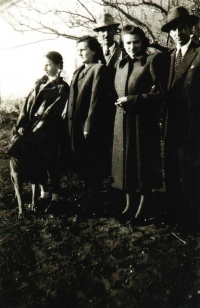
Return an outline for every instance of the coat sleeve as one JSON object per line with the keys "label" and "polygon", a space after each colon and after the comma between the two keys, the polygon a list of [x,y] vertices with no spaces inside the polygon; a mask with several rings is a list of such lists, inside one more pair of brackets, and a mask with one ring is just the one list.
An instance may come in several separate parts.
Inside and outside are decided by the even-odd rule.
{"label": "coat sleeve", "polygon": [[149,108],[147,107],[154,109],[159,108],[165,105],[166,100],[168,99],[168,95],[167,86],[169,75],[169,58],[168,53],[159,53],[152,57],[152,58],[149,64],[149,72],[152,79],[152,85],[151,89],[148,93],[144,93],[136,95],[131,95],[126,98],[128,98],[128,102],[130,105],[134,105],[134,107],[140,108],[137,110],[142,110],[145,108]]}
{"label": "coat sleeve", "polygon": [[35,99],[35,90],[33,89],[28,95],[25,100],[24,102],[21,110],[16,124],[16,128],[17,130],[21,127],[25,129],[29,127],[30,123],[29,114],[30,108],[32,104],[32,103]]}
{"label": "coat sleeve", "polygon": [[90,134],[103,121],[102,117],[107,114],[108,110],[109,91],[109,87],[110,81],[108,68],[104,65],[99,66],[99,64],[95,69],[94,73],[90,103],[88,114],[86,119],[84,127],[84,131]]}

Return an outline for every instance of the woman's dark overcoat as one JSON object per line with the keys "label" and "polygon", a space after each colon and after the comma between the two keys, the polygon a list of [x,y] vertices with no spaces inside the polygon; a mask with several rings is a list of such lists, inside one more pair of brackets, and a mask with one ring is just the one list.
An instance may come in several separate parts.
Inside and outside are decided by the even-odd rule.
{"label": "woman's dark overcoat", "polygon": [[[97,63],[92,63],[86,67],[82,66],[74,72],[74,75],[71,83],[68,110],[68,129],[72,153],[72,171],[73,171],[79,174],[85,174],[88,172],[100,172],[105,171],[105,161],[109,149],[107,141],[107,133],[109,117],[109,86],[110,82],[109,77],[109,69],[104,65]],[[86,132],[90,135],[86,138],[84,138],[84,132]]]}
{"label": "woman's dark overcoat", "polygon": [[127,56],[118,63],[115,81],[115,88],[119,98],[124,96],[128,96],[128,102],[122,107],[116,107],[116,111],[114,127],[113,153],[112,156],[112,167],[113,187],[123,190],[129,193],[138,190],[143,193],[154,188],[160,188],[162,185],[161,168],[160,151],[160,135],[158,123],[159,121],[159,109],[158,102],[150,94],[154,89],[154,83],[150,68],[151,64],[152,56],[145,55],[134,62],[130,68],[131,59]]}

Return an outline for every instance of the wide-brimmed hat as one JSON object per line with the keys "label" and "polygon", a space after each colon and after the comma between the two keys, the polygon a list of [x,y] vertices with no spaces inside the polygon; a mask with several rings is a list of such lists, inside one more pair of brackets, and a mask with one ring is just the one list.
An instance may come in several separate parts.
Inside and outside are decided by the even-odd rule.
{"label": "wide-brimmed hat", "polygon": [[92,30],[97,32],[102,29],[101,28],[105,27],[112,26],[117,28],[120,24],[119,23],[115,23],[113,18],[111,14],[107,13],[100,15],[97,19],[97,23],[95,28]]}
{"label": "wide-brimmed hat", "polygon": [[196,24],[197,23],[199,19],[198,16],[194,15],[190,15],[187,9],[184,7],[178,6],[180,7],[174,7],[171,9],[169,11],[166,18],[166,24],[163,25],[161,29],[162,32],[169,32],[174,26],[175,25],[180,22],[187,22],[192,25]]}

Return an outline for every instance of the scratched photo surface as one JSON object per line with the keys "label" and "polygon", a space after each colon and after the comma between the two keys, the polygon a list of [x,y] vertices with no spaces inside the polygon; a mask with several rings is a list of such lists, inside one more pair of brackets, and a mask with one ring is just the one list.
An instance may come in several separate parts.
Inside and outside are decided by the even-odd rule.
{"label": "scratched photo surface", "polygon": [[[60,176],[59,205],[52,214],[46,211],[49,199],[45,202],[37,201],[41,190],[40,185],[31,186],[30,174],[34,177],[43,172],[43,164],[36,168],[35,161],[36,153],[30,152],[30,143],[18,133],[19,142],[12,138],[15,125],[29,93],[35,94],[36,84],[46,73],[44,69],[44,57],[48,52],[55,51],[63,56],[63,69],[59,68],[60,78],[70,86],[74,73],[82,64],[77,49],[77,38],[86,35],[95,36],[103,47],[103,38],[94,30],[100,22],[97,17],[108,12],[118,26],[115,33],[115,41],[122,47],[120,40],[120,32],[124,25],[130,24],[142,28],[151,45],[147,50],[148,54],[167,52],[175,47],[167,34],[161,31],[168,9],[180,5],[186,7],[190,13],[200,16],[200,1],[163,1],[155,0],[148,4],[136,1],[72,0],[68,1],[34,0],[0,0],[0,157],[0,224],[1,228],[0,247],[0,307],[5,308],[57,307],[88,308],[161,308],[165,307],[174,308],[200,308],[200,232],[193,215],[198,219],[200,207],[195,208],[190,204],[184,208],[179,206],[178,211],[173,212],[174,206],[166,191],[165,155],[164,142],[166,111],[164,107],[158,120],[159,148],[161,186],[153,188],[144,196],[135,188],[133,202],[127,207],[126,192],[114,187],[110,169],[100,185],[100,192],[95,202],[99,207],[89,212],[85,207],[86,185],[83,178],[69,171],[71,165],[70,146],[68,136],[67,94],[62,92],[64,87],[62,82],[58,96],[63,106],[61,127],[53,123],[54,136],[62,136],[67,143],[59,147],[59,172]],[[190,153],[194,153],[195,164],[192,174],[197,177],[195,169],[199,162],[198,150],[198,135],[190,145]],[[20,159],[14,159],[11,152],[15,150],[12,144],[19,145],[23,152]],[[200,31],[197,25],[193,30],[192,39],[198,44]],[[196,63],[188,65],[188,77],[192,76]],[[161,61],[158,67],[158,74],[163,75],[165,63]],[[196,116],[198,113],[199,97],[188,92],[192,99],[196,98]],[[45,139],[38,133],[43,152],[46,151]],[[99,140],[101,144],[110,136],[104,131]],[[114,111],[123,107],[115,105],[117,98],[111,103]],[[52,197],[52,191],[50,177],[48,177],[48,189]],[[103,114],[102,123],[106,123],[107,114]],[[19,198],[21,198],[23,212],[20,212]],[[46,119],[51,113],[51,108],[47,108]],[[107,156],[110,165],[111,147]],[[109,79],[103,81],[107,86],[111,84]],[[124,128],[123,124],[118,130],[119,135]],[[114,128],[114,115],[110,124]],[[155,178],[151,178],[149,183],[153,185]],[[198,68],[193,76],[198,78]],[[165,99],[165,94],[161,99],[161,106]],[[194,126],[198,129],[198,120]],[[48,143],[54,143],[53,137]],[[194,79],[193,86],[198,81]],[[88,100],[82,103],[88,105]],[[171,177],[172,184],[175,179]],[[20,182],[22,187],[17,187]]]}

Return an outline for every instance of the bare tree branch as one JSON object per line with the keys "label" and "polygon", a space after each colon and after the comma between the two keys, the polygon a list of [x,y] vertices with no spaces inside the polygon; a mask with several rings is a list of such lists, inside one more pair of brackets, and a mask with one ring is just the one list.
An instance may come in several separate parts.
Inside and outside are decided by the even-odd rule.
{"label": "bare tree branch", "polygon": [[166,10],[161,6],[155,3],[143,0],[142,3],[139,3],[127,2],[127,5],[136,7],[139,6],[145,5],[146,6],[155,8],[161,12],[166,15],[167,14],[167,10]]}
{"label": "bare tree branch", "polygon": [[[160,31],[160,24],[167,13],[168,9],[176,5],[184,4],[191,11],[200,13],[200,0],[191,1],[187,0],[118,0],[72,0],[69,2],[65,0],[58,0],[54,2],[49,0],[38,1],[34,0],[15,0],[12,8],[7,11],[0,11],[1,16],[15,29],[24,33],[29,33],[33,31],[36,31],[45,35],[55,35],[55,37],[60,36],[71,39],[77,39],[85,30],[88,34],[92,33],[93,27],[96,22],[96,18],[94,14],[99,15],[99,8],[105,8],[104,11],[108,10],[118,22],[122,25],[126,22],[129,21],[142,28],[152,41],[162,41],[163,35]],[[154,18],[153,22],[150,18]]]}
{"label": "bare tree branch", "polygon": [[147,31],[153,40],[155,39],[155,37],[151,29],[145,24],[138,19],[134,17],[128,13],[116,4],[109,2],[105,0],[100,0],[102,1],[104,5],[111,7],[117,10],[122,13],[125,17],[137,25],[147,30]]}
{"label": "bare tree branch", "polygon": [[91,13],[86,7],[80,0],[77,0],[78,2],[89,14],[90,15],[92,16],[94,22],[96,22],[96,19],[95,18]]}
{"label": "bare tree branch", "polygon": [[165,10],[161,5],[159,5],[156,3],[143,0],[141,1],[143,2],[138,3],[138,0],[137,3],[131,2],[130,1],[124,2],[115,1],[115,4],[113,1],[112,3],[104,0],[100,0],[103,2],[103,5],[110,6],[114,5],[119,6],[119,5],[128,7],[132,7],[147,6],[150,8],[152,7],[166,15],[168,11],[169,10]]}

